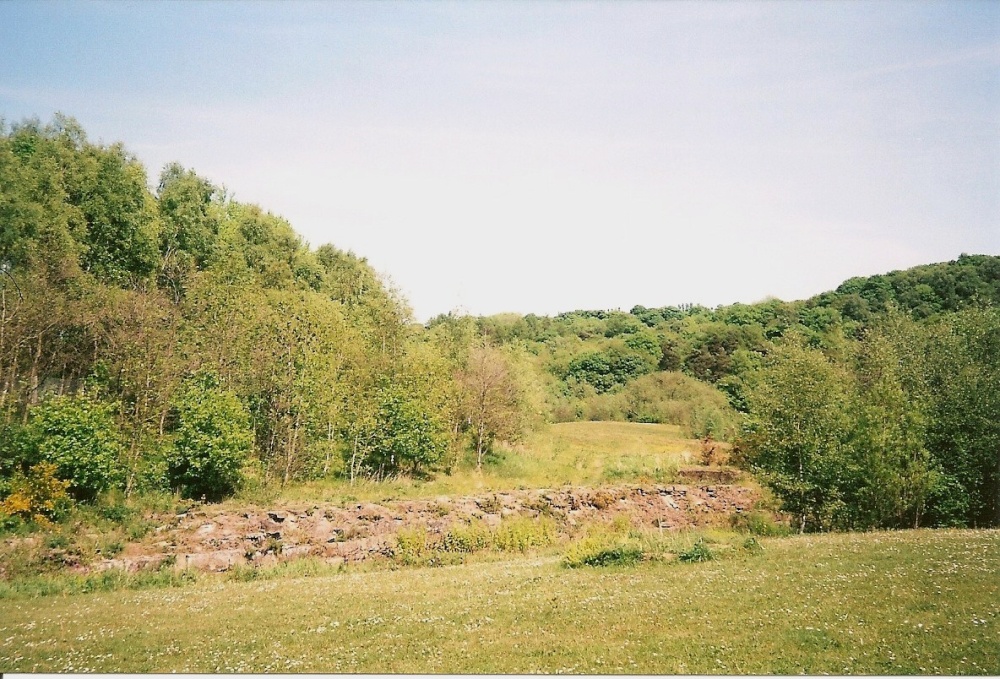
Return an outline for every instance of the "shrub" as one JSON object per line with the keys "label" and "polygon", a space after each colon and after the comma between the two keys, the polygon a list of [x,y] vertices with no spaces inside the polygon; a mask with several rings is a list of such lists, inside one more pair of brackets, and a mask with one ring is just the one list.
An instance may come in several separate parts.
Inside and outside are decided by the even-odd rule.
{"label": "shrub", "polygon": [[534,519],[523,517],[516,517],[501,522],[494,534],[494,546],[500,551],[513,551],[524,552],[531,548],[548,545],[554,541],[556,533],[554,521],[545,517]]}
{"label": "shrub", "polygon": [[618,498],[610,492],[602,489],[591,493],[587,500],[588,504],[600,510],[604,510],[616,505],[618,501]]}
{"label": "shrub", "polygon": [[407,565],[414,565],[425,562],[430,555],[433,548],[431,544],[429,535],[426,529],[422,527],[401,529],[396,535],[397,543],[392,555],[399,561]]}
{"label": "shrub", "polygon": [[480,500],[476,500],[476,504],[483,512],[491,514],[497,514],[501,512],[503,505],[501,499],[496,495],[491,496],[491,497]]}
{"label": "shrub", "polygon": [[449,442],[449,435],[446,425],[427,400],[407,383],[387,383],[380,386],[370,412],[355,415],[345,431],[349,443],[343,450],[345,467],[350,475],[363,470],[376,479],[385,479],[397,474],[406,473],[416,474],[434,467],[447,453]]}
{"label": "shrub", "polygon": [[33,520],[43,525],[47,524],[62,510],[68,507],[69,499],[67,492],[69,482],[56,478],[56,465],[43,462],[32,467],[27,474],[16,474],[11,483],[11,494],[0,505],[0,515],[15,516],[27,520]]}
{"label": "shrub", "polygon": [[29,453],[31,447],[27,429],[16,423],[0,423],[0,497],[6,497],[10,492],[10,481],[15,474],[25,468],[26,457]]}
{"label": "shrub", "polygon": [[444,537],[440,546],[442,550],[450,552],[471,553],[487,549],[493,545],[493,537],[487,525],[481,521],[473,521],[468,524],[457,524],[451,527]]}
{"label": "shrub", "polygon": [[190,379],[173,403],[176,414],[173,447],[168,455],[167,472],[171,485],[188,497],[217,501],[234,492],[242,480],[242,471],[252,447],[253,436],[247,411],[235,394],[219,387],[216,377],[208,373],[198,373]]}
{"label": "shrub", "polygon": [[709,548],[703,538],[699,538],[690,549],[683,551],[678,554],[679,561],[687,563],[700,562],[712,560],[716,557]]}
{"label": "shrub", "polygon": [[622,545],[618,545],[610,548],[601,550],[594,554],[590,555],[583,560],[583,565],[598,567],[619,565],[622,566],[632,566],[638,563],[643,559],[644,553],[642,549],[636,546]]}
{"label": "shrub", "polygon": [[776,522],[769,514],[758,511],[736,514],[730,518],[730,523],[733,528],[750,533],[755,536],[769,537],[774,536],[785,536],[791,532],[788,526]]}
{"label": "shrub", "polygon": [[621,565],[622,566],[632,566],[637,564],[646,556],[642,546],[629,542],[627,538],[616,534],[619,529],[615,526],[610,529],[615,532],[610,532],[606,529],[599,529],[572,544],[563,556],[562,565],[569,568],[576,568],[585,566],[598,567]]}
{"label": "shrub", "polygon": [[111,405],[94,400],[84,394],[76,397],[55,397],[47,400],[32,410],[28,428],[28,434],[34,457],[41,461],[56,465],[56,477],[70,481],[69,493],[79,500],[92,500],[101,492],[113,487],[120,487],[123,480],[120,461],[124,448]]}
{"label": "shrub", "polygon": [[937,527],[964,527],[967,523],[966,518],[969,514],[970,502],[969,496],[962,484],[956,478],[938,473],[933,475],[933,482],[929,491],[927,501],[928,511],[925,524]]}

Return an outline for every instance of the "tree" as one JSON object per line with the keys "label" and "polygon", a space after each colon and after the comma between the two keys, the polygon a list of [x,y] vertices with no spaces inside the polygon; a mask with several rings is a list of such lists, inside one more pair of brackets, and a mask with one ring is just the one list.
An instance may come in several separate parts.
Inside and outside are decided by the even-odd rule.
{"label": "tree", "polygon": [[852,400],[851,445],[854,465],[860,472],[852,490],[851,527],[858,528],[919,526],[936,479],[936,472],[926,442],[925,432],[930,415],[924,381],[924,367],[916,344],[920,331],[910,320],[900,315],[892,315],[878,332],[871,333],[857,345],[855,362],[856,388]]}
{"label": "tree", "polygon": [[194,271],[206,268],[215,255],[216,245],[223,209],[221,192],[209,182],[174,162],[165,167],[161,174],[157,192],[159,212],[163,227],[160,236],[161,263],[158,278],[160,285],[170,290],[176,303],[184,293],[186,278]]}
{"label": "tree", "polygon": [[752,376],[752,384],[748,392],[749,417],[737,442],[738,454],[742,461],[759,474],[782,501],[784,507],[796,517],[800,533],[808,529],[827,529],[841,525],[844,506],[843,489],[853,481],[847,446],[849,423],[847,410],[850,375],[839,365],[833,363],[820,352],[804,346],[800,338],[790,337],[770,354],[761,369]]}
{"label": "tree", "polygon": [[928,357],[927,366],[931,418],[927,427],[927,445],[942,475],[929,503],[928,511],[930,522],[945,525],[1000,525],[1000,383],[1000,309],[969,309],[938,323],[929,330],[923,350]]}
{"label": "tree", "polygon": [[404,472],[415,474],[434,465],[444,454],[448,445],[448,435],[445,423],[420,396],[413,383],[405,379],[382,379],[370,402],[356,405],[351,414],[351,419],[344,433],[346,444],[344,453],[352,481],[358,473],[364,472],[377,479],[383,479]]}
{"label": "tree", "polygon": [[508,356],[501,350],[488,344],[471,349],[465,367],[459,371],[457,378],[461,396],[460,412],[471,429],[476,453],[477,467],[481,469],[484,455],[496,440],[514,441],[519,435],[524,426],[523,397],[522,390]]}
{"label": "tree", "polygon": [[242,480],[242,472],[252,450],[253,438],[248,412],[233,392],[221,388],[216,377],[210,373],[200,372],[189,378],[184,387],[172,402],[176,423],[173,429],[173,443],[167,459],[168,475],[171,485],[188,497],[201,497],[216,501],[234,492]]}

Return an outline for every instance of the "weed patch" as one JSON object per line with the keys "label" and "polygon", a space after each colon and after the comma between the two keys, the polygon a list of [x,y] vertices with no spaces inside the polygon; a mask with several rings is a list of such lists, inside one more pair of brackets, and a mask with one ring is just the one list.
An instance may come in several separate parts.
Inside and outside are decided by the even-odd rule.
{"label": "weed patch", "polygon": [[678,560],[685,563],[697,563],[716,559],[715,555],[708,546],[704,538],[699,538],[690,549],[683,551],[678,554]]}

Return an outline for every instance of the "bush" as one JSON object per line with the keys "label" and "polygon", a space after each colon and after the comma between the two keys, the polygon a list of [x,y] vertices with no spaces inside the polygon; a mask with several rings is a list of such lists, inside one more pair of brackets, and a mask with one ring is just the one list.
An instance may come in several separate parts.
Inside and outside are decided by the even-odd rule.
{"label": "bush", "polygon": [[56,465],[56,477],[70,481],[69,493],[78,500],[92,500],[100,493],[110,488],[122,486],[123,478],[120,462],[124,450],[112,405],[93,400],[85,394],[77,397],[54,397],[35,407],[31,412],[28,428],[29,445],[32,449],[31,457]]}
{"label": "bush", "polygon": [[10,492],[10,482],[16,473],[24,470],[27,456],[31,448],[29,436],[26,428],[16,423],[0,423],[0,497],[6,497]]}
{"label": "bush", "polygon": [[970,514],[970,499],[963,485],[953,477],[938,473],[934,475],[934,480],[928,494],[926,524],[935,527],[963,527],[967,525],[966,517]]}
{"label": "bush", "polygon": [[32,467],[27,474],[16,474],[11,482],[11,493],[0,505],[0,515],[13,516],[45,525],[58,514],[68,509],[69,499],[67,492],[70,483],[59,479],[55,476],[57,468],[54,464],[42,462]]}
{"label": "bush", "polygon": [[496,514],[500,513],[503,507],[502,500],[495,494],[487,498],[480,500],[476,500],[476,503],[480,510],[489,514]]}
{"label": "bush", "polygon": [[251,451],[253,439],[248,413],[235,394],[219,387],[215,377],[207,373],[198,373],[190,379],[173,403],[176,414],[173,445],[167,460],[167,474],[172,487],[179,490],[187,497],[217,501],[235,492],[242,480],[242,471]]}
{"label": "bush", "polygon": [[397,543],[392,556],[405,565],[417,565],[427,561],[433,550],[429,535],[426,529],[422,527],[415,528],[405,528],[398,531],[396,535]]}
{"label": "bush", "polygon": [[384,479],[400,473],[418,474],[436,466],[446,455],[449,444],[449,433],[444,422],[431,405],[412,385],[391,383],[387,382],[379,387],[371,412],[355,414],[345,433],[349,444],[343,448],[344,465],[351,476],[358,470],[378,479]]}
{"label": "bush", "polygon": [[710,549],[703,538],[699,538],[690,549],[683,551],[678,554],[678,560],[685,563],[692,563],[713,560],[715,556]]}
{"label": "bush", "polygon": [[556,532],[555,525],[551,519],[543,518],[534,519],[522,517],[503,520],[494,533],[494,546],[500,551],[513,551],[524,552],[531,548],[547,545],[554,541]]}
{"label": "bush", "polygon": [[636,546],[622,545],[618,545],[613,547],[600,550],[585,557],[582,562],[583,565],[596,567],[613,566],[632,566],[637,564],[643,559],[644,553],[642,549]]}
{"label": "bush", "polygon": [[608,528],[600,528],[572,544],[563,556],[562,565],[569,568],[576,568],[586,566],[596,567],[613,566],[634,566],[646,557],[642,547],[629,541],[627,536],[621,534],[623,527],[615,524]]}
{"label": "bush", "polygon": [[481,521],[473,521],[468,524],[454,524],[445,535],[440,546],[442,550],[450,552],[471,553],[484,550],[490,548],[493,543],[493,537],[487,525]]}

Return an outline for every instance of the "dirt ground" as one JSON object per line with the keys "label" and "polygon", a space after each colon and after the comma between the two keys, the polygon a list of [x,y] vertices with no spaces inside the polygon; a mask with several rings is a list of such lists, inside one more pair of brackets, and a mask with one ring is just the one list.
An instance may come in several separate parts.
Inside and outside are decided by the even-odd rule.
{"label": "dirt ground", "polygon": [[[143,540],[128,544],[118,557],[93,563],[89,570],[158,568],[171,563],[177,570],[188,568],[210,571],[225,571],[237,565],[266,565],[305,556],[321,557],[332,563],[357,562],[391,553],[399,529],[422,527],[432,534],[444,534],[452,524],[478,519],[495,526],[508,516],[552,516],[565,534],[584,523],[624,515],[636,525],[655,526],[666,530],[728,524],[732,515],[750,510],[758,499],[754,489],[736,485],[647,485],[625,484],[591,489],[576,487],[548,490],[526,490],[501,492],[475,497],[360,503],[345,507],[316,503],[225,511],[205,504],[182,514],[155,517],[161,525]],[[697,479],[703,484],[716,479]]]}

